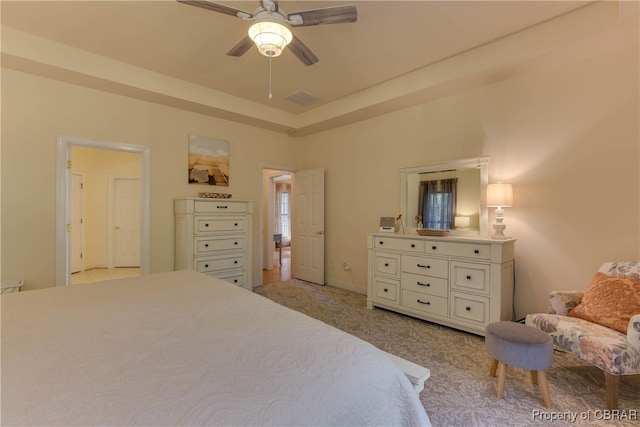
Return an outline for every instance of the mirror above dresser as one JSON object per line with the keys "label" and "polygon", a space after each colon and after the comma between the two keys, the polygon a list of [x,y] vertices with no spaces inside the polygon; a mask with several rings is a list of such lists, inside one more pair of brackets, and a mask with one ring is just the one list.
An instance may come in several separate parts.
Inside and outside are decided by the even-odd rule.
{"label": "mirror above dresser", "polygon": [[[424,228],[435,229],[449,229],[450,235],[473,236],[488,236],[488,216],[487,209],[483,201],[488,181],[488,170],[489,156],[469,159],[464,159],[400,168],[401,200],[401,213],[407,233],[414,234],[422,221]],[[425,195],[439,193],[439,197],[447,196],[447,192],[454,195],[453,203],[454,209],[450,214],[450,218],[443,223],[442,219],[430,217],[424,206]],[[453,190],[442,191],[448,188],[453,185]]]}

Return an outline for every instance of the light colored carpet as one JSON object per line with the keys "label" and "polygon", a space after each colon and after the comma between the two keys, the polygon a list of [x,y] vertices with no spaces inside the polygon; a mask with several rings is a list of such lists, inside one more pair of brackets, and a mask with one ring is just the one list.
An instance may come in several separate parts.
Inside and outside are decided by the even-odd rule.
{"label": "light colored carpet", "polygon": [[[484,349],[484,338],[381,309],[366,309],[366,296],[327,286],[321,286],[298,280],[263,285],[253,291],[280,304],[313,317],[371,343],[381,349],[429,368],[431,374],[420,397],[433,426],[537,426],[550,424],[560,426],[586,425],[593,426],[640,426],[640,375],[622,377],[619,399],[620,416],[612,420],[605,412],[603,371],[584,363],[572,355],[555,351],[553,368],[547,371],[554,408],[549,410],[544,407],[538,386],[532,386],[529,372],[516,368],[508,368],[504,396],[500,401],[495,396],[495,379],[488,376],[490,360]],[[550,422],[550,417],[567,417],[560,419]],[[632,419],[619,419],[625,416]]]}

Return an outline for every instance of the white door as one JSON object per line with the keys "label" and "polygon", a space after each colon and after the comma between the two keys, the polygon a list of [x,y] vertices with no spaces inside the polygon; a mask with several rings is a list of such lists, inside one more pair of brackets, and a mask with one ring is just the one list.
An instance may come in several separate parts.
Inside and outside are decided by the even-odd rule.
{"label": "white door", "polygon": [[294,173],[292,208],[292,275],[296,278],[318,284],[324,284],[324,199],[324,169],[315,169]]}
{"label": "white door", "polygon": [[113,218],[112,222],[113,226],[113,258],[115,267],[140,267],[140,183],[139,178],[114,178],[113,189]]}
{"label": "white door", "polygon": [[84,184],[84,175],[77,173],[72,173],[71,178],[71,190],[72,194],[71,203],[71,219],[70,242],[70,272],[73,273],[84,271],[83,258],[83,235],[84,231],[83,228]]}

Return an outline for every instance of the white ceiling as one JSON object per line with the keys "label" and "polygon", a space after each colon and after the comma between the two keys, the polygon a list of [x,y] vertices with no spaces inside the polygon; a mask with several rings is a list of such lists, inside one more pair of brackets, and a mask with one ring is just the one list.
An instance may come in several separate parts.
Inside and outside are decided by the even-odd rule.
{"label": "white ceiling", "polygon": [[[319,63],[306,67],[288,50],[272,61],[273,100],[269,100],[269,59],[261,56],[254,47],[241,58],[227,56],[226,52],[245,36],[250,23],[237,18],[169,0],[148,1],[2,1],[2,25],[23,32],[149,70],[295,115],[360,94],[367,90],[462,53],[508,36],[589,4],[583,1],[279,1],[280,7],[288,12],[354,3],[359,11],[357,23],[298,27],[291,29],[320,59]],[[283,99],[299,89],[317,96],[320,100],[305,107]],[[227,1],[220,2],[252,12],[259,5],[258,1]]]}

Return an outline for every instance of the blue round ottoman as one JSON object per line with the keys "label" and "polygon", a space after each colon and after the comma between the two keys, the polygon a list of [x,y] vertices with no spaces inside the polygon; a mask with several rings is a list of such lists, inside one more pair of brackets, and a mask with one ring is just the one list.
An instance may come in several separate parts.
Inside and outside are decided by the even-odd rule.
{"label": "blue round ottoman", "polygon": [[496,395],[499,399],[503,397],[506,369],[508,365],[530,370],[533,384],[540,384],[545,406],[551,408],[552,404],[545,370],[551,367],[553,363],[553,345],[551,337],[546,333],[536,328],[519,323],[507,321],[492,322],[486,327],[485,344],[487,353],[492,357],[490,373],[492,377],[498,372],[497,390]]}

